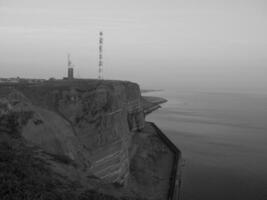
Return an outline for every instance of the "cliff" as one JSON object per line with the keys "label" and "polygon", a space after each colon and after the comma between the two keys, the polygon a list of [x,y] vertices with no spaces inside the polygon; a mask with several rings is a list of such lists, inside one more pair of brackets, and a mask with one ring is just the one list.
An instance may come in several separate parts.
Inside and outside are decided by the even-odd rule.
{"label": "cliff", "polygon": [[6,135],[16,135],[23,140],[26,146],[35,148],[34,152],[49,165],[48,169],[70,181],[78,183],[83,190],[94,190],[116,198],[125,197],[143,199],[167,199],[169,196],[172,167],[175,160],[175,154],[165,142],[158,136],[154,127],[145,121],[145,115],[156,108],[161,101],[157,102],[142,98],[138,84],[122,81],[74,80],[72,81],[52,81],[39,84],[26,84],[0,85],[0,132]]}

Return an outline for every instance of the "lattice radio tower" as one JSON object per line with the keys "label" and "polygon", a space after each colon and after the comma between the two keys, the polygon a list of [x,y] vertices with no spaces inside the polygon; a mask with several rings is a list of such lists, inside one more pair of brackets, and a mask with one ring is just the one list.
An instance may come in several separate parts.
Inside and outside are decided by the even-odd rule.
{"label": "lattice radio tower", "polygon": [[98,68],[99,66],[98,73],[98,79],[103,79],[103,33],[102,30],[99,34],[99,63]]}

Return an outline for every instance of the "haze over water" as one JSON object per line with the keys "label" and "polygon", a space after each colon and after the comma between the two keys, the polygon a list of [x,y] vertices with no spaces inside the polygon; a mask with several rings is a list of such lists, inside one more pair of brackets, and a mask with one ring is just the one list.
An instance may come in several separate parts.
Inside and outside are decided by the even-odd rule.
{"label": "haze over water", "polygon": [[167,90],[160,92],[151,92],[144,95],[159,96],[169,100],[160,110],[156,111],[147,117],[148,120],[155,122],[163,131],[180,149],[185,160],[185,165],[183,169],[183,200],[238,200],[236,199],[248,200],[267,199],[267,148],[266,144],[267,140],[267,94],[203,92],[188,90]]}

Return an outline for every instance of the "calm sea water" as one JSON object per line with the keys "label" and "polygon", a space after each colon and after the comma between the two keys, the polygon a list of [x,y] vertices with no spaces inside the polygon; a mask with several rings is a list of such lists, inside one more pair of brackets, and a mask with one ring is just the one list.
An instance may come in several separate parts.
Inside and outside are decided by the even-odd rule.
{"label": "calm sea water", "polygon": [[256,200],[258,199],[267,200],[267,94],[231,93],[205,92],[187,91],[163,91],[144,94],[150,96],[159,96],[169,100],[161,109],[156,111],[148,116],[147,120],[155,122],[172,141],[179,147],[182,152],[185,163],[183,170],[183,200]]}

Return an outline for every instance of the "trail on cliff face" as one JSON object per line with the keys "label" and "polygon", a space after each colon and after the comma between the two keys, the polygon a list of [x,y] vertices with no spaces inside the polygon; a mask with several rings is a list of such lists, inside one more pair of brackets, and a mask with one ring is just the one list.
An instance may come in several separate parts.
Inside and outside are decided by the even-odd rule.
{"label": "trail on cliff face", "polygon": [[[58,81],[35,85],[0,86],[0,123],[1,161],[1,190],[6,199],[15,199],[22,195],[26,195],[24,199],[89,199],[113,199],[117,198],[136,199],[166,199],[168,194],[170,170],[173,159],[173,154],[162,143],[151,129],[145,127],[144,111],[139,86],[131,82],[108,81],[75,81],[71,82],[65,81]],[[17,194],[12,197],[11,192]]]}

